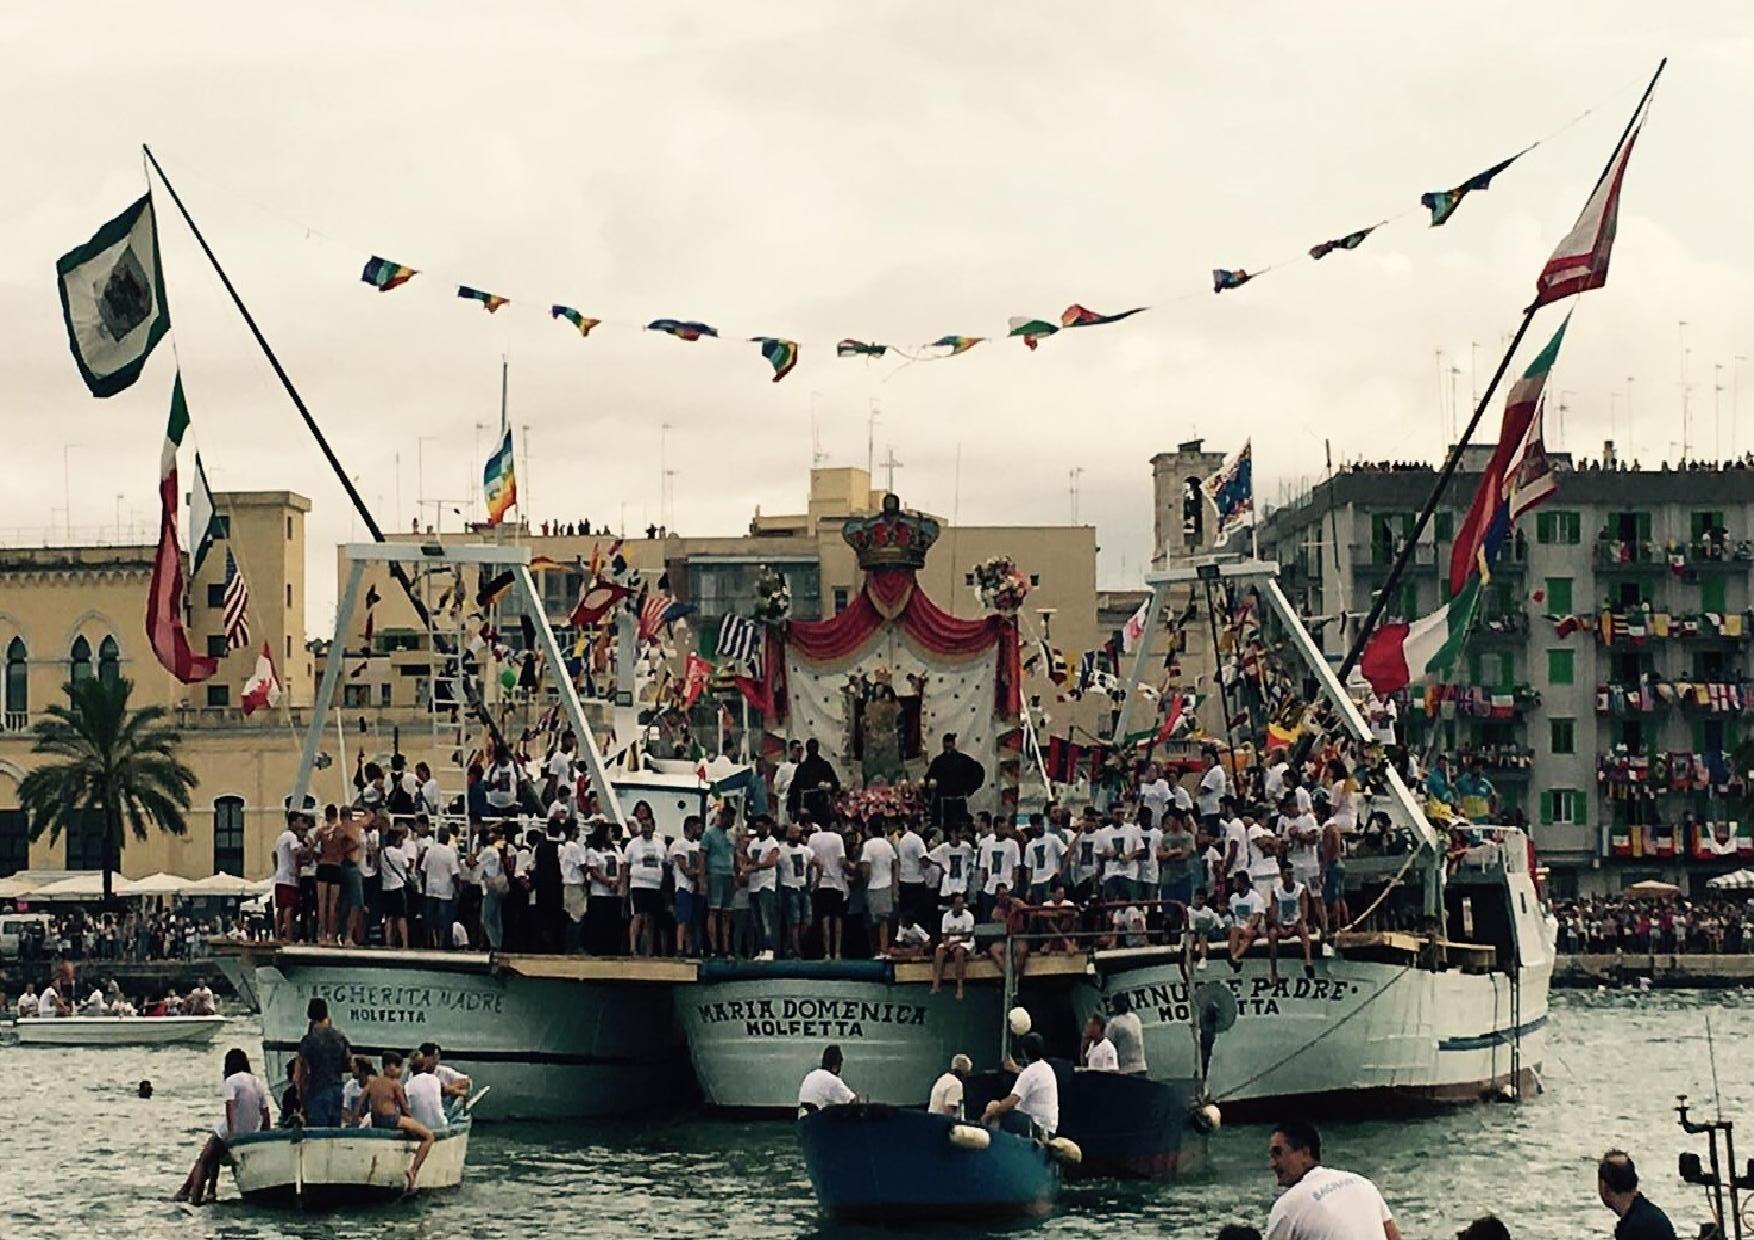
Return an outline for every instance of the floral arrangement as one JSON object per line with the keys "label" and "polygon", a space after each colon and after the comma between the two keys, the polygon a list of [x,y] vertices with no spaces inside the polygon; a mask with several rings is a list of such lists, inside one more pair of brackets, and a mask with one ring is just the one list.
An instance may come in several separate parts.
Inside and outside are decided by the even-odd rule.
{"label": "floral arrangement", "polygon": [[1029,578],[1018,570],[1013,559],[1008,556],[996,556],[975,565],[973,572],[978,593],[983,606],[991,610],[1008,613],[1018,611],[1031,588]]}
{"label": "floral arrangement", "polygon": [[837,809],[845,816],[860,822],[868,822],[878,816],[888,819],[919,816],[922,811],[922,802],[917,788],[908,780],[903,779],[892,785],[878,783],[859,789],[846,789],[841,795]]}
{"label": "floral arrangement", "polygon": [[755,583],[756,598],[754,615],[757,620],[770,623],[779,623],[788,618],[792,607],[791,593],[788,582],[782,574],[764,564],[759,570]]}

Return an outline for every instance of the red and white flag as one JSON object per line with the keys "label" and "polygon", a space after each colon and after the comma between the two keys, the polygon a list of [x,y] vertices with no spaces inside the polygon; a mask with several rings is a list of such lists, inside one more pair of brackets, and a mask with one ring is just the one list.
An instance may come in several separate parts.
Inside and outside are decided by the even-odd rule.
{"label": "red and white flag", "polygon": [[260,709],[277,706],[281,699],[281,689],[273,663],[269,644],[264,642],[258,657],[254,673],[244,687],[241,703],[245,716],[249,715]]}
{"label": "red and white flag", "polygon": [[162,449],[160,482],[161,516],[160,537],[150,581],[145,621],[149,644],[160,664],[182,684],[192,684],[211,678],[218,671],[218,659],[196,653],[190,645],[184,623],[186,600],[185,563],[178,535],[178,476],[177,455],[190,423],[179,372],[175,382],[165,441]]}
{"label": "red and white flag", "polygon": [[664,617],[674,600],[665,591],[659,590],[647,594],[640,608],[638,622],[638,638],[642,641],[654,639],[663,625]]}
{"label": "red and white flag", "polygon": [[1153,597],[1148,597],[1124,624],[1122,629],[1123,649],[1125,653],[1134,653],[1143,637],[1146,622]]}
{"label": "red and white flag", "polygon": [[1605,284],[1617,228],[1617,218],[1624,174],[1641,126],[1630,132],[1610,163],[1571,231],[1559,244],[1537,280],[1537,297],[1530,308],[1534,309]]}

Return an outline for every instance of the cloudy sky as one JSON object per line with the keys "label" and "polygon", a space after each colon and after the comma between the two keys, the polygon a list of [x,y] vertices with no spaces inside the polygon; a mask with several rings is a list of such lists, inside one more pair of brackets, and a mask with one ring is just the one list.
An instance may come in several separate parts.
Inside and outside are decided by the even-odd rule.
{"label": "cloudy sky", "polygon": [[[973,523],[1066,521],[1069,471],[1081,468],[1080,520],[1098,526],[1103,584],[1135,583],[1151,541],[1149,455],[1196,435],[1228,450],[1253,435],[1261,498],[1275,501],[1321,472],[1324,438],[1338,457],[1432,457],[1510,331],[1545,257],[1573,220],[1656,59],[1672,58],[1630,173],[1610,287],[1582,300],[1554,385],[1567,394],[1558,447],[1594,454],[1610,433],[1646,463],[1680,454],[1683,350],[1687,350],[1694,455],[1754,449],[1754,310],[1746,136],[1754,117],[1754,11],[1746,4],[1050,4],[480,5],[402,5],[33,5],[0,9],[0,114],[0,409],[7,437],[0,540],[42,542],[48,527],[148,526],[174,356],[162,348],[134,389],[102,403],[87,396],[67,352],[53,281],[53,261],[142,191],[141,141],[151,143],[381,520],[406,526],[419,499],[462,501],[498,417],[500,356],[510,356],[512,424],[527,428],[532,514],[643,525],[660,519],[660,439],[673,477],[672,526],[686,533],[734,533],[752,513],[801,507],[815,426],[827,462],[863,465],[872,407],[877,458],[894,448],[904,500]],[[216,488],[294,488],[314,500],[311,622],[326,625],[333,599],[328,544],[358,534],[340,491],[181,221],[161,193],[161,229],[177,348],[199,440]],[[1036,353],[1000,339],[946,362],[836,361],[831,344],[842,335],[909,345],[949,334],[1002,335],[1008,315],[1052,317],[1074,300],[1100,310],[1158,306],[1128,323],[1049,339]],[[774,333],[804,342],[798,370],[777,386],[753,344],[680,341],[636,329],[653,317],[700,318],[732,338]],[[1221,298],[1209,292],[1213,266],[1257,269],[1409,208],[1356,252],[1289,265]],[[1417,200],[1561,129],[1437,230],[1417,218]],[[359,267],[375,252],[425,273],[390,295],[359,283]],[[545,314],[557,300],[607,321],[587,342]],[[461,282],[512,298],[495,317],[453,295]]]}

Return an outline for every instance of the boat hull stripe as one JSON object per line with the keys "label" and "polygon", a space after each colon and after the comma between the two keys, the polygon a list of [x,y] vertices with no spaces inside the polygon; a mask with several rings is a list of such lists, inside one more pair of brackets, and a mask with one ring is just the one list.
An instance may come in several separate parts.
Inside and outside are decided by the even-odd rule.
{"label": "boat hull stripe", "polygon": [[1460,1052],[1481,1050],[1508,1043],[1519,1037],[1524,1037],[1546,1026],[1549,1018],[1543,1015],[1514,1029],[1496,1030],[1485,1034],[1445,1038],[1438,1041],[1439,1052]]}
{"label": "boat hull stripe", "polygon": [[[596,1067],[646,1067],[661,1066],[661,1062],[648,1057],[619,1056],[525,1050],[462,1050],[445,1046],[443,1052],[445,1062],[468,1063],[517,1063],[535,1065],[589,1066]],[[408,1046],[378,1046],[350,1043],[352,1053],[380,1058],[387,1051],[404,1054]],[[288,1054],[297,1053],[298,1041],[264,1039],[264,1051]]]}

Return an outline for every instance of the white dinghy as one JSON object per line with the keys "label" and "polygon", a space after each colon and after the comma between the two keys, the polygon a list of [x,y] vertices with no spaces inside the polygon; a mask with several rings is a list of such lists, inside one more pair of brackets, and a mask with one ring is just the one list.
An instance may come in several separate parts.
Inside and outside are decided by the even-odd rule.
{"label": "white dinghy", "polygon": [[62,1017],[30,1017],[19,1019],[14,1026],[20,1044],[99,1047],[106,1046],[144,1046],[177,1044],[208,1045],[215,1039],[227,1021],[223,1015],[147,1016],[74,1015]]}

